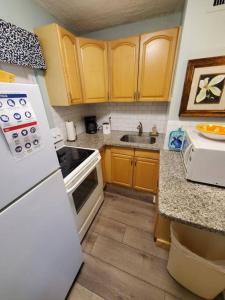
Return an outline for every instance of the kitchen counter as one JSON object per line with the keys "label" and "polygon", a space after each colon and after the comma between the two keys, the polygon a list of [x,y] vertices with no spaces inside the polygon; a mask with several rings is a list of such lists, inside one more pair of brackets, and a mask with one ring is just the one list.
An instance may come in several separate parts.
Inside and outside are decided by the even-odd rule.
{"label": "kitchen counter", "polygon": [[116,146],[138,148],[156,151],[160,151],[160,165],[159,188],[159,195],[158,199],[159,203],[159,210],[160,214],[172,220],[192,225],[201,228],[225,234],[225,189],[223,188],[186,181],[181,157],[179,152],[175,152],[163,150],[164,136],[163,134],[158,135],[156,144],[142,144],[122,142],[120,139],[124,134],[134,134],[134,132],[116,131],[112,131],[111,135],[105,135],[101,132],[92,135],[84,133],[78,136],[77,142],[67,142],[67,145],[99,149],[106,145],[111,146]]}
{"label": "kitchen counter", "polygon": [[[123,135],[128,134],[136,134],[135,132],[121,131],[113,131],[108,135],[104,135],[101,130],[98,133],[94,134],[89,134],[83,133],[79,135],[77,141],[73,142],[67,142],[67,146],[68,145],[79,147],[99,149],[100,150],[103,146],[107,145],[108,146],[117,146],[124,147],[137,148],[155,151],[160,151],[160,149],[163,149],[164,138],[164,134],[159,134],[159,135],[156,139],[156,143],[154,144],[144,144],[136,143],[124,142],[120,141],[120,139]],[[147,133],[142,134],[147,136]]]}
{"label": "kitchen counter", "polygon": [[225,189],[223,188],[191,182],[186,180],[180,152],[169,151],[163,150],[160,153],[160,167],[159,190],[159,210],[161,214],[173,220],[192,225],[209,230],[225,234]]}

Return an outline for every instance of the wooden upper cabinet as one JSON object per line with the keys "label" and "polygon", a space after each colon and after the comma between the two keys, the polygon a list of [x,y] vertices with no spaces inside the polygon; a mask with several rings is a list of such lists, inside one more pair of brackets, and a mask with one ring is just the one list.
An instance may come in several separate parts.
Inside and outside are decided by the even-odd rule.
{"label": "wooden upper cabinet", "polygon": [[84,102],[89,103],[104,102],[108,101],[108,80],[107,47],[107,43],[103,41],[83,38],[77,38],[77,45],[79,58],[79,62],[81,77],[82,86],[83,92]]}
{"label": "wooden upper cabinet", "polygon": [[117,102],[132,102],[136,100],[138,69],[139,42],[139,36],[135,36],[127,38],[116,40],[108,42],[109,58],[109,69],[110,91],[110,101]]}
{"label": "wooden upper cabinet", "polygon": [[179,28],[175,28],[153,33],[116,40],[108,42],[104,41],[85,38],[76,37],[70,32],[56,24],[51,24],[34,29],[37,35],[38,35],[47,66],[45,73],[46,84],[51,104],[54,106],[67,106],[84,102],[89,103],[107,102],[109,99],[113,102],[156,101],[169,101],[170,92],[174,66]]}
{"label": "wooden upper cabinet", "polygon": [[170,91],[171,84],[175,58],[178,35],[179,30],[177,27],[172,29],[164,30],[159,32],[141,35],[140,44],[139,76],[138,81],[138,100],[143,101],[169,101]]}
{"label": "wooden upper cabinet", "polygon": [[59,31],[61,44],[63,56],[63,60],[66,79],[68,94],[69,92],[69,97],[71,101],[74,104],[83,102],[82,101],[82,95],[80,78],[78,62],[76,47],[76,40],[74,36],[69,32],[63,28],[59,28]]}
{"label": "wooden upper cabinet", "polygon": [[54,106],[68,106],[72,104],[77,104],[82,102],[82,96],[81,85],[76,47],[76,39],[74,35],[63,28],[56,24],[52,24],[44,26],[35,29],[35,33],[38,35],[48,69],[45,72],[45,79],[51,104]]}

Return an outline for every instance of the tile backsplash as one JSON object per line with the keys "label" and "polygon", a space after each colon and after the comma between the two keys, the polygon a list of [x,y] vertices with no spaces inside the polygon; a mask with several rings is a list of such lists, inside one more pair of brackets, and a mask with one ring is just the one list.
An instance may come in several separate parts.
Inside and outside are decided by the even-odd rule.
{"label": "tile backsplash", "polygon": [[67,137],[65,125],[66,120],[67,121],[73,121],[76,126],[77,135],[85,131],[85,128],[83,118],[84,116],[89,114],[89,112],[88,105],[76,105],[78,106],[64,107],[52,107],[52,113],[54,125],[60,129],[64,139],[64,141]]}
{"label": "tile backsplash", "polygon": [[70,120],[74,121],[77,131],[78,135],[79,134],[85,131],[84,123],[83,118],[88,115],[96,115],[97,119],[98,125],[101,125],[104,121],[108,121],[109,117],[111,117],[112,130],[137,131],[138,122],[142,122],[144,131],[147,132],[151,131],[152,126],[156,125],[159,132],[166,132],[167,120],[168,103],[104,103],[102,104],[80,105],[76,106],[66,107],[56,107],[52,108],[54,124],[61,129],[64,139],[66,139],[65,121]]}
{"label": "tile backsplash", "polygon": [[130,104],[122,103],[109,103],[111,104],[96,105],[92,108],[92,112],[97,116],[98,122],[100,125],[104,120],[108,120],[109,116],[111,116],[111,120],[112,130],[137,131],[137,127],[140,121],[143,125],[143,131],[148,132],[152,130],[153,125],[156,125],[159,132],[165,132],[166,131],[168,103],[128,103]]}

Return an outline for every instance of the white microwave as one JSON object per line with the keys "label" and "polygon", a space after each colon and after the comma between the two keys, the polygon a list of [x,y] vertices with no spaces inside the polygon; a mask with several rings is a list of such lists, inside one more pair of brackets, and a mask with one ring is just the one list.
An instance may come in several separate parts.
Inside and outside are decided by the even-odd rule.
{"label": "white microwave", "polygon": [[187,130],[184,137],[182,150],[181,152],[183,160],[186,175],[186,179],[188,179],[196,182],[209,184],[219,186],[225,187],[225,141],[218,141],[209,139],[203,136],[195,130]]}

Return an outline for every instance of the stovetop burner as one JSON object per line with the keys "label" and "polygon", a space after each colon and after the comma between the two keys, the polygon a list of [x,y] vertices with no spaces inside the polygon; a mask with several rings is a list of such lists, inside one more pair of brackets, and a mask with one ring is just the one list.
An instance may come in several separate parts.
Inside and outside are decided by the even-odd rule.
{"label": "stovetop burner", "polygon": [[64,147],[58,150],[57,149],[57,154],[60,166],[62,171],[63,177],[64,178],[68,175],[76,168],[93,153],[94,153],[94,150],[78,148],[68,147]]}

